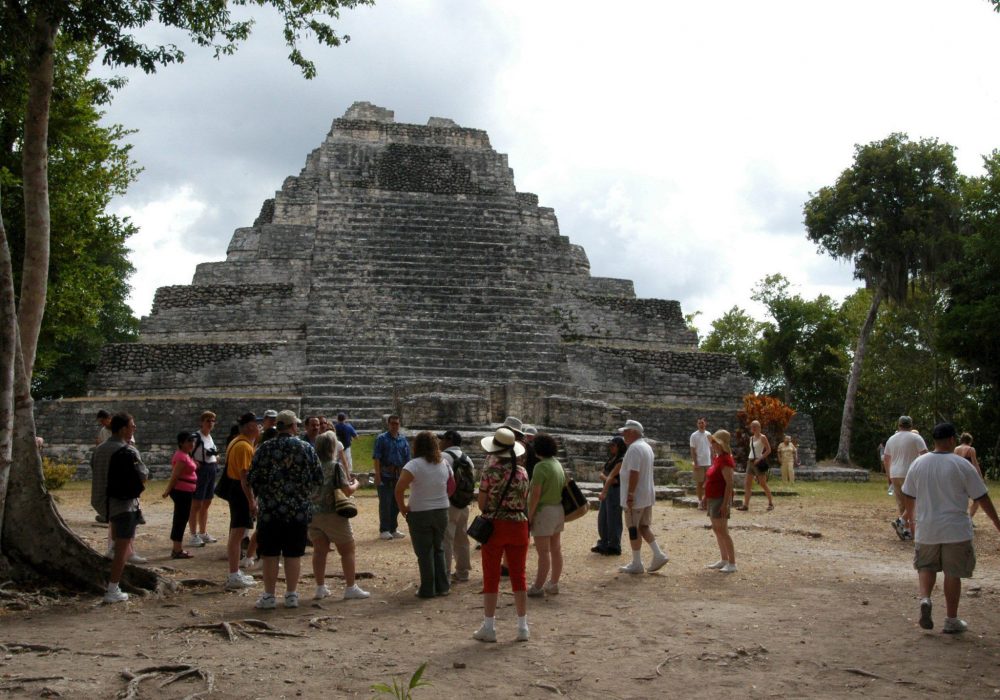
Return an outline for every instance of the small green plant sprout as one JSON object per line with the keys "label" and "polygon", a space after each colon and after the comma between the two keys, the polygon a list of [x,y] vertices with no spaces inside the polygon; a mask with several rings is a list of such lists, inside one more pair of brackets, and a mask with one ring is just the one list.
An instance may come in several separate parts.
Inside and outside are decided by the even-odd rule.
{"label": "small green plant sprout", "polygon": [[404,685],[398,678],[393,678],[391,686],[385,683],[378,683],[371,686],[372,691],[377,695],[387,695],[398,700],[412,700],[413,696],[413,691],[417,688],[423,686],[430,686],[431,683],[421,678],[428,662],[425,662],[416,669],[410,679],[408,685]]}

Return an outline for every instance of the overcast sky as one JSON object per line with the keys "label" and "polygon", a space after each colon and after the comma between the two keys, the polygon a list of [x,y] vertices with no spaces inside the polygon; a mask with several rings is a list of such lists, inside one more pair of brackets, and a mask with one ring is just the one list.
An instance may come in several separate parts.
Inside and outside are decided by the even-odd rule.
{"label": "overcast sky", "polygon": [[196,263],[222,259],[235,227],[248,226],[287,176],[298,174],[307,156],[354,101],[366,100],[395,111],[397,121],[424,124],[430,116],[450,117],[463,126],[486,129],[496,150],[508,154],[518,190],[537,193],[543,206],[554,207],[562,233],[586,249],[594,275],[631,278],[640,297],[679,299],[686,314],[698,311],[701,330],[735,303],[748,307],[752,286],[764,275],[781,271],[808,297],[824,292],[840,298],[856,288],[850,268],[821,255],[805,236],[801,207],[811,192],[831,183],[852,161],[854,147],[902,130],[915,139],[932,136],[958,147],[959,168],[968,175],[981,173],[981,156],[1000,146],[995,50],[1000,40],[1000,18],[985,0],[845,0],[834,3],[770,0],[589,2],[585,0],[380,0],[375,7],[345,12],[337,25],[353,39],[338,49],[303,46],[320,75],[309,82],[287,61],[277,16],[260,9],[254,35],[236,55],[217,61],[176,34],[148,32],[145,39],[177,42],[187,50],[187,61],[151,76],[116,70],[130,79],[108,110],[106,120],[132,128],[133,157],[145,171],[115,208],[142,228],[131,242],[136,269],[131,304],[138,315],[148,314],[156,287],[190,283]]}

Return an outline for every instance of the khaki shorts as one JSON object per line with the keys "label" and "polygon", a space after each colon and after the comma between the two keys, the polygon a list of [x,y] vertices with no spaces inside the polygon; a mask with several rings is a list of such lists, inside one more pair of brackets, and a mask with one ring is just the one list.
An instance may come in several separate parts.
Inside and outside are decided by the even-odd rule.
{"label": "khaki shorts", "polygon": [[565,517],[563,507],[560,502],[560,504],[547,505],[539,506],[535,513],[535,517],[531,525],[531,534],[536,537],[543,537],[550,536],[563,531],[564,527]]}
{"label": "khaki shorts", "polygon": [[633,527],[650,526],[652,522],[652,505],[644,508],[626,508],[624,512],[625,518],[625,523],[626,527]]}
{"label": "khaki shorts", "polygon": [[707,467],[701,466],[693,466],[692,470],[695,483],[699,485],[705,482]]}
{"label": "khaki shorts", "polygon": [[[707,506],[708,516],[712,519],[720,519],[723,517],[721,513],[722,507],[725,499],[721,497],[719,498],[713,498],[707,499]],[[725,517],[728,519],[731,515],[731,508]]]}
{"label": "khaki shorts", "polygon": [[918,570],[927,569],[937,572],[942,570],[946,576],[957,578],[972,578],[976,563],[976,559],[973,545],[971,540],[962,542],[939,544],[917,544],[915,548],[914,563],[914,568]]}
{"label": "khaki shorts", "polygon": [[310,537],[323,536],[334,544],[344,546],[354,543],[353,533],[350,520],[334,513],[317,513],[313,518],[309,526]]}

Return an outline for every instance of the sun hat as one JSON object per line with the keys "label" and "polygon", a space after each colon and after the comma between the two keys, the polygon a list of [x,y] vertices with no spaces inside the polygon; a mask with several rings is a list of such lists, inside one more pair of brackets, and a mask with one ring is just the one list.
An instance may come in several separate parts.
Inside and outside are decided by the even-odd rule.
{"label": "sun hat", "polygon": [[721,450],[727,454],[731,454],[731,438],[730,434],[727,430],[721,429],[709,436],[710,440],[719,446]]}
{"label": "sun hat", "polygon": [[505,427],[511,430],[515,435],[519,439],[524,437],[523,425],[521,420],[512,416],[507,416],[501,427]]}
{"label": "sun hat", "polygon": [[537,428],[532,425],[527,424],[523,425],[524,431],[523,431],[526,436],[534,436],[538,434]]}
{"label": "sun hat", "polygon": [[277,426],[280,429],[286,429],[290,427],[296,426],[301,423],[301,422],[296,415],[293,410],[282,410],[277,416]]}
{"label": "sun hat", "polygon": [[513,431],[507,427],[500,427],[492,437],[486,437],[481,440],[481,445],[483,450],[488,453],[507,452],[513,447],[515,455],[520,456],[525,453],[525,447],[517,439]]}
{"label": "sun hat", "polygon": [[618,433],[623,433],[628,430],[634,430],[638,431],[640,435],[644,435],[644,429],[641,423],[635,420],[626,420],[625,425],[617,430]]}
{"label": "sun hat", "polygon": [[264,418],[274,418],[276,419],[278,415],[277,411],[276,411],[272,409],[267,409],[269,410],[265,410],[264,415],[263,413]]}

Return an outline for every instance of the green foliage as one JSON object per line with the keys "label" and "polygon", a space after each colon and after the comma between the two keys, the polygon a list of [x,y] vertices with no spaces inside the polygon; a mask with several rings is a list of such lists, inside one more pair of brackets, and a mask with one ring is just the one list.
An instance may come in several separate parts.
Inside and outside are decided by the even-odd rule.
{"label": "green foliage", "polygon": [[[25,0],[0,4],[0,26],[4,26],[5,46],[27,46],[31,39],[31,30],[38,17],[42,17],[68,40],[103,49],[103,63],[114,66],[136,66],[151,74],[160,66],[184,61],[184,52],[174,44],[150,45],[141,42],[136,33],[151,23],[185,31],[194,44],[213,49],[216,57],[233,54],[250,35],[254,22],[246,8],[273,7],[284,20],[283,36],[289,51],[289,60],[301,69],[306,78],[313,78],[316,73],[314,64],[304,56],[299,47],[303,38],[312,37],[322,45],[335,47],[349,40],[348,36],[339,36],[328,20],[338,18],[340,9],[373,4],[373,0],[132,0],[125,2],[106,2],[102,0],[82,0],[72,3],[41,0]],[[233,7],[240,8],[241,19],[234,18]]]}
{"label": "green foliage", "polygon": [[755,320],[744,310],[737,306],[733,307],[712,323],[712,329],[699,346],[703,351],[722,353],[735,356],[740,369],[757,382],[762,381],[762,374],[759,339],[764,325]]}
{"label": "green foliage", "polygon": [[427,666],[427,662],[423,662],[416,670],[411,677],[408,684],[404,685],[398,678],[393,677],[391,686],[385,683],[372,684],[371,689],[377,694],[384,695],[388,695],[399,700],[411,700],[413,697],[413,691],[419,687],[433,685],[429,682],[422,679],[423,673]]}
{"label": "green foliage", "polygon": [[46,490],[50,492],[61,488],[70,481],[77,471],[74,464],[58,462],[48,457],[43,457],[42,462],[42,467],[44,483]]}
{"label": "green foliage", "polygon": [[931,274],[950,257],[956,240],[961,207],[959,180],[952,147],[930,138],[911,143],[905,134],[895,133],[881,141],[856,146],[854,164],[842,172],[833,186],[822,188],[803,206],[808,237],[834,258],[849,260],[854,264],[855,276],[870,286],[881,287],[892,300],[905,301],[913,278],[923,274],[926,281],[932,281]]}
{"label": "green foliage", "polygon": [[948,275],[951,282],[939,320],[941,348],[955,358],[965,373],[970,396],[978,400],[980,406],[978,427],[971,420],[966,426],[977,438],[980,463],[994,470],[1000,470],[1000,435],[996,427],[1000,421],[1000,151],[994,151],[983,159],[985,173],[978,177],[968,178],[964,183],[965,204],[964,221],[968,234],[963,241],[959,255],[949,268]]}
{"label": "green foliage", "polygon": [[[92,48],[59,40],[56,47],[56,70],[50,116],[48,177],[50,186],[51,244],[47,306],[40,335],[32,389],[37,398],[82,394],[86,373],[95,366],[100,349],[105,343],[134,340],[139,323],[125,301],[129,291],[128,279],[135,270],[128,260],[127,239],[136,231],[130,222],[106,212],[112,198],[123,193],[138,174],[123,140],[130,132],[118,125],[102,126],[100,106],[108,102],[114,84],[87,77],[96,54]],[[0,87],[0,181],[5,191],[20,189],[22,167],[21,138],[27,87],[25,75],[12,62],[2,59],[4,71]],[[14,262],[15,289],[19,288],[25,236],[22,198],[3,197],[3,216]]]}

